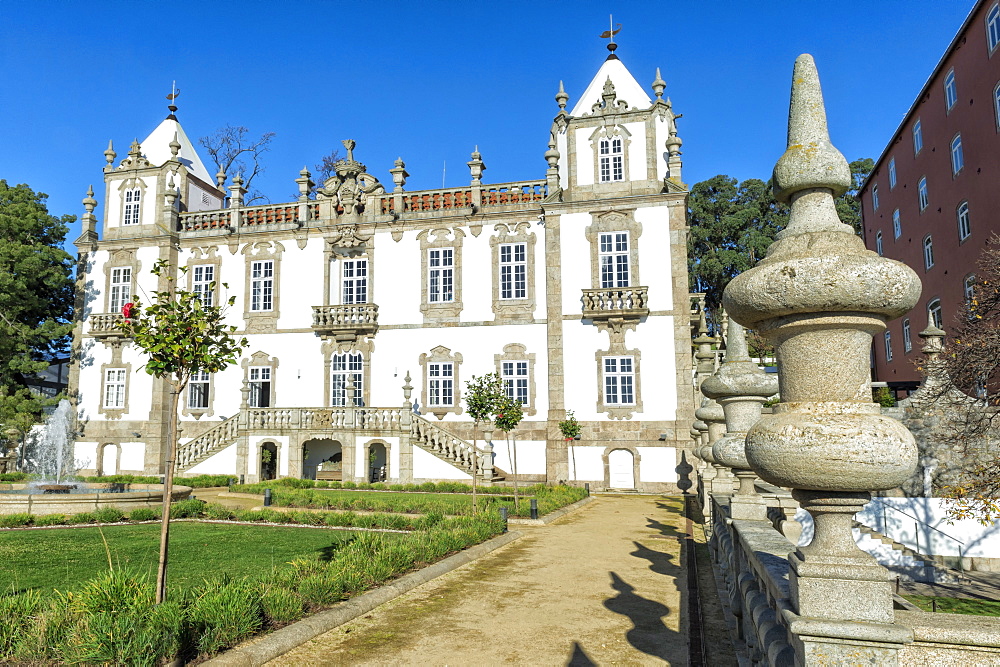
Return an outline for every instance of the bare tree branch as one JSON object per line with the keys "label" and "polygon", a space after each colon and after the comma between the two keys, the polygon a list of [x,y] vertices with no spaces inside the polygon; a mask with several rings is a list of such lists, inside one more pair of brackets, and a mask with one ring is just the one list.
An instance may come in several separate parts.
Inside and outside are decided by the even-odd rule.
{"label": "bare tree branch", "polygon": [[250,136],[248,128],[241,126],[227,125],[211,135],[199,138],[199,144],[204,147],[218,170],[231,177],[234,170],[243,178],[244,187],[248,192],[245,203],[251,204],[257,201],[269,201],[269,199],[258,190],[251,188],[254,178],[265,171],[261,156],[269,150],[271,141],[275,136],[275,132],[267,132],[255,139]]}

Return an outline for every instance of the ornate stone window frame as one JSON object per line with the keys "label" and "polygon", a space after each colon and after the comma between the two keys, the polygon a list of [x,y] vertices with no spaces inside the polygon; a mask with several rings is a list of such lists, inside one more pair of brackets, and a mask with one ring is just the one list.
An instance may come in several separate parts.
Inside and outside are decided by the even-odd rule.
{"label": "ornate stone window frame", "polygon": [[[241,252],[245,257],[245,278],[244,307],[245,333],[276,333],[278,320],[280,316],[281,275],[281,258],[284,248],[280,242],[274,241],[258,241],[253,243],[246,243]],[[268,311],[251,311],[252,286],[251,273],[253,261],[273,260],[273,280],[272,309]]]}
{"label": "ornate stone window frame", "polygon": [[[110,361],[101,365],[100,370],[101,376],[100,391],[97,412],[109,420],[117,420],[122,419],[129,409],[129,395],[131,382],[132,364],[123,362],[122,357],[122,344],[120,340],[118,342],[110,345],[112,352],[112,357]],[[105,408],[105,393],[106,371],[112,369],[125,369],[125,395],[123,408]]]}
{"label": "ornate stone window frame", "polygon": [[217,255],[217,246],[215,246],[193,248],[191,254],[186,262],[187,274],[187,282],[186,289],[193,292],[194,286],[194,267],[210,265],[214,267],[213,279],[216,284],[213,294],[213,300],[212,304],[217,306],[222,305],[222,296],[220,288],[222,287],[221,270],[222,258]]}
{"label": "ornate stone window frame", "polygon": [[198,420],[203,416],[214,416],[215,384],[215,374],[209,372],[208,377],[208,405],[204,408],[194,408],[189,405],[192,383],[189,381],[185,389],[182,399],[183,404],[181,412],[182,416],[191,417]]}
{"label": "ornate stone window frame", "polygon": [[[595,358],[597,370],[597,393],[596,410],[600,413],[606,413],[610,419],[631,419],[635,413],[643,413],[643,408],[641,390],[641,354],[639,350],[625,348],[624,339],[624,330],[619,331],[609,330],[611,341],[608,350],[598,350],[595,354]],[[603,359],[609,356],[629,356],[633,358],[633,379],[634,403],[629,405],[610,405],[604,403]]]}
{"label": "ornate stone window frame", "polygon": [[241,366],[243,370],[243,380],[249,382],[249,369],[252,367],[271,367],[271,372],[269,403],[269,407],[276,407],[276,386],[277,370],[279,365],[279,361],[277,357],[271,357],[262,351],[257,351],[248,357],[244,357],[241,362]]}
{"label": "ornate stone window frame", "polygon": [[[465,233],[460,229],[437,228],[432,230],[423,230],[416,236],[420,243],[421,261],[421,302],[420,309],[424,316],[426,322],[457,322],[463,308],[462,297],[462,250]],[[439,248],[453,248],[453,300],[449,302],[439,302],[431,303],[429,299],[429,250]]]}
{"label": "ornate stone window frame", "polygon": [[118,249],[109,251],[109,256],[103,267],[105,275],[104,302],[105,312],[111,312],[111,284],[113,269],[122,268],[131,268],[131,286],[129,292],[129,301],[137,290],[137,278],[141,269],[141,264],[137,257],[136,249]]}
{"label": "ornate stone window frame", "polygon": [[535,364],[536,354],[528,353],[525,345],[520,343],[511,343],[504,346],[502,354],[494,355],[496,374],[502,377],[502,362],[507,361],[526,361],[528,366],[528,403],[522,406],[525,416],[532,416],[537,413],[536,402],[535,375]]}
{"label": "ornate stone window frame", "polygon": [[[351,225],[337,230],[333,235],[325,239],[324,256],[325,261],[324,278],[324,305],[343,305],[343,296],[341,290],[340,261],[346,260],[367,259],[367,303],[376,303],[374,296],[374,280],[375,260],[374,245],[371,241],[371,236],[366,236],[360,233],[355,226]],[[336,281],[336,292],[333,286]]]}
{"label": "ornate stone window frame", "polygon": [[[495,234],[489,238],[492,257],[492,289],[494,321],[513,321],[533,319],[536,305],[535,296],[536,283],[535,260],[535,251],[536,235],[531,231],[531,223],[527,222],[499,223],[494,226]],[[501,299],[500,259],[500,245],[521,243],[525,244],[526,278],[526,299]]]}
{"label": "ornate stone window frame", "polygon": [[[147,188],[145,180],[137,176],[133,176],[121,180],[118,186],[119,214],[117,227],[122,228],[133,228],[138,227],[143,224],[143,209],[146,204]],[[127,225],[125,223],[126,191],[138,189],[140,193],[137,222]]]}
{"label": "ornate stone window frame", "polygon": [[591,246],[591,272],[593,288],[601,288],[600,265],[600,249],[599,238],[601,233],[607,233],[625,231],[629,233],[629,282],[632,287],[641,286],[638,256],[638,243],[642,233],[642,225],[634,219],[634,209],[624,209],[591,213],[593,221],[585,230],[585,235]]}
{"label": "ornate stone window frame", "polygon": [[330,406],[332,401],[332,364],[334,355],[349,353],[360,353],[362,357],[362,400],[365,406],[371,405],[370,397],[371,381],[371,355],[374,346],[369,338],[356,343],[344,342],[339,342],[334,339],[328,339],[323,344],[321,349],[324,356],[324,373],[323,406]]}
{"label": "ornate stone window frame", "polygon": [[[464,412],[461,404],[460,379],[460,370],[463,359],[461,353],[453,353],[448,347],[438,346],[430,350],[430,354],[422,353],[419,358],[419,363],[422,368],[423,379],[421,389],[421,410],[426,413],[434,414],[440,421],[446,414],[451,413],[457,416]],[[428,387],[429,383],[428,364],[438,362],[451,362],[453,366],[453,402],[451,406],[428,406]]]}
{"label": "ornate stone window frame", "polygon": [[[622,125],[614,124],[605,124],[596,128],[592,134],[588,137],[593,154],[594,184],[596,188],[615,188],[631,180],[629,165],[629,154],[632,134]],[[621,180],[601,181],[600,176],[600,142],[605,139],[610,141],[619,136],[622,140],[623,177]]]}

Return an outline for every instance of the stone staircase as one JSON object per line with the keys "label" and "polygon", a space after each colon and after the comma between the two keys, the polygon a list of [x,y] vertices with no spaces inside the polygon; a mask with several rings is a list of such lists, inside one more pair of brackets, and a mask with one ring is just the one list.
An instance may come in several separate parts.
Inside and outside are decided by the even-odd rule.
{"label": "stone staircase", "polygon": [[[478,479],[485,483],[500,482],[508,476],[505,470],[495,467],[483,448],[477,447],[420,415],[406,414],[399,408],[357,408],[351,411],[344,408],[254,408],[247,410],[248,433],[263,430],[307,429],[334,435],[339,431],[351,430],[398,436],[406,429],[406,417],[409,417],[409,433],[411,443],[461,471],[471,475],[478,467]],[[208,431],[180,445],[176,454],[176,470],[180,473],[187,472],[200,463],[235,443],[240,434],[240,413],[216,425]]]}
{"label": "stone staircase", "polygon": [[874,556],[878,562],[902,580],[924,583],[960,584],[967,579],[963,574],[936,561],[934,557],[921,554],[859,522],[854,520],[854,536],[859,548]]}

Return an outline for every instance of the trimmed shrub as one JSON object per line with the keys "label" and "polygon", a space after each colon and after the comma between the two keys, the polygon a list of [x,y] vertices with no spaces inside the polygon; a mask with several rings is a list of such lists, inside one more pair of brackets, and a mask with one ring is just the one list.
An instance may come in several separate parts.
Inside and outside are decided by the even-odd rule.
{"label": "trimmed shrub", "polygon": [[89,512],[85,512],[69,516],[67,519],[67,524],[81,524],[96,523],[94,514]]}
{"label": "trimmed shrub", "polygon": [[34,515],[32,518],[33,525],[38,526],[48,526],[61,525],[67,523],[67,517],[62,514],[50,514],[46,515]]}
{"label": "trimmed shrub", "polygon": [[120,509],[113,507],[105,507],[94,512],[94,516],[97,521],[101,523],[114,523],[122,521],[125,517],[125,514]]}
{"label": "trimmed shrub", "polygon": [[231,520],[235,518],[233,510],[218,504],[213,503],[211,504],[206,504],[203,509],[204,518],[218,520]]}
{"label": "trimmed shrub", "polygon": [[0,515],[0,527],[6,528],[28,526],[31,521],[31,515],[24,513],[16,513],[18,514]]}
{"label": "trimmed shrub", "polygon": [[188,499],[173,503],[170,509],[170,518],[184,518],[197,517],[201,515],[203,508],[208,504],[201,500],[195,499]]}
{"label": "trimmed shrub", "polygon": [[129,520],[137,522],[154,520],[161,518],[161,510],[148,507],[140,507],[130,511],[128,515]]}

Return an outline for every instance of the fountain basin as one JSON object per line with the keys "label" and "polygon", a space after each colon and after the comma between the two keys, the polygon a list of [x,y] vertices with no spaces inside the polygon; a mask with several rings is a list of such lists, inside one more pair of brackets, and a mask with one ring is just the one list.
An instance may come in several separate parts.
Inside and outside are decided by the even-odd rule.
{"label": "fountain basin", "polygon": [[[54,514],[77,514],[111,507],[126,511],[142,507],[158,507],[162,505],[163,485],[151,484],[75,483],[74,493],[46,493],[28,484],[0,484],[0,515],[24,513],[37,515]],[[192,492],[192,487],[174,485],[172,493],[172,501],[188,499]]]}

